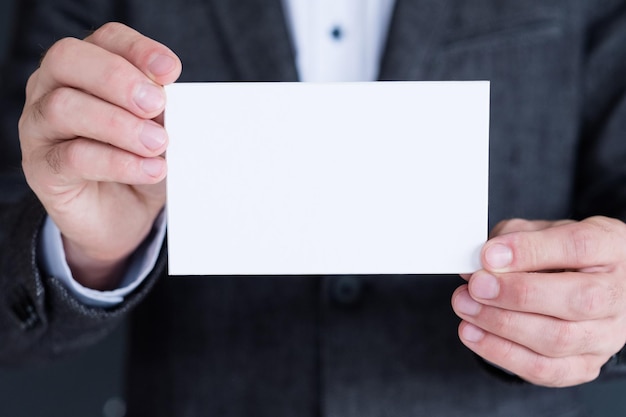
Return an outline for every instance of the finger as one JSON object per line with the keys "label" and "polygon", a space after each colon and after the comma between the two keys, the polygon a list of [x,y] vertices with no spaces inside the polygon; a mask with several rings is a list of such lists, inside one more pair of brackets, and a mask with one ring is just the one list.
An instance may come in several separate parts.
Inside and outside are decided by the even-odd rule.
{"label": "finger", "polygon": [[147,118],[153,118],[163,111],[165,103],[165,95],[162,87],[152,81],[136,67],[122,57],[107,51],[90,43],[70,38],[66,38],[56,43],[48,50],[39,70],[36,87],[33,91],[34,95],[30,100],[37,100],[46,93],[60,87],[70,87],[79,89],[128,110],[140,117]]}
{"label": "finger", "polygon": [[525,231],[527,232],[543,230],[558,225],[572,223],[572,220],[549,221],[541,220],[529,220],[516,218],[501,221],[492,229],[489,235],[490,238],[509,233]]}
{"label": "finger", "polygon": [[471,350],[492,364],[507,370],[527,381],[539,385],[551,387],[563,387],[577,385],[594,380],[598,377],[602,364],[606,361],[601,357],[590,355],[571,356],[560,358],[551,358],[544,356],[516,343],[485,331],[470,323],[463,321],[459,327],[459,336],[462,342]]}
{"label": "finger", "polygon": [[623,312],[623,298],[626,294],[620,280],[616,280],[606,274],[588,274],[573,272],[551,273],[514,273],[499,275],[490,273],[486,271],[479,271],[470,278],[468,286],[472,298],[483,304],[489,305],[512,311],[534,313],[574,321],[594,320],[617,316]]}
{"label": "finger", "polygon": [[611,326],[612,320],[583,321],[579,322],[562,320],[547,316],[529,313],[517,312],[480,304],[471,298],[469,292],[462,287],[453,295],[453,307],[456,314],[461,318],[492,334],[526,347],[539,354],[549,357],[564,357],[583,354],[593,354],[610,356],[615,350],[619,343]]}
{"label": "finger", "polygon": [[45,153],[34,157],[39,161],[45,161],[45,163],[31,163],[24,161],[25,170],[42,171],[29,173],[29,177],[42,179],[40,184],[34,184],[33,188],[48,187],[52,189],[44,190],[49,193],[62,192],[62,189],[56,190],[57,184],[64,184],[62,188],[86,181],[114,182],[132,185],[145,185],[158,183],[166,176],[166,163],[162,157],[143,158],[110,145],[83,138],[79,138],[62,142],[55,145],[39,151]]}
{"label": "finger", "polygon": [[528,271],[535,271],[569,269],[578,269],[601,266],[611,266],[624,258],[624,249],[626,240],[625,224],[618,220],[601,217],[594,217],[581,222],[563,224],[538,231],[510,233],[493,238],[484,245],[481,255],[482,262],[485,269],[495,272]]}
{"label": "finger", "polygon": [[[180,61],[169,49],[129,28],[119,24],[107,24],[97,31],[86,41],[69,38],[64,39],[56,43],[48,50],[36,75],[35,88],[30,89],[35,100],[47,92],[63,86],[77,88],[124,108],[143,118],[154,118],[163,111],[165,100],[165,93],[160,83],[171,83],[179,76],[181,69]],[[162,61],[175,60],[172,66]]]}
{"label": "finger", "polygon": [[21,130],[23,136],[33,139],[25,145],[25,152],[34,141],[34,146],[43,142],[37,139],[41,138],[49,141],[65,138],[84,137],[104,142],[144,157],[156,156],[161,154],[165,151],[167,144],[167,134],[164,128],[151,120],[144,120],[119,107],[103,101],[81,91],[69,88],[59,88],[45,95],[38,101],[29,106],[25,110],[30,123],[23,123]]}
{"label": "finger", "polygon": [[85,40],[125,59],[153,80],[156,84],[165,85],[175,82],[182,70],[181,61],[175,53],[162,44],[145,36],[131,28],[120,23],[112,22],[104,25],[88,37]]}

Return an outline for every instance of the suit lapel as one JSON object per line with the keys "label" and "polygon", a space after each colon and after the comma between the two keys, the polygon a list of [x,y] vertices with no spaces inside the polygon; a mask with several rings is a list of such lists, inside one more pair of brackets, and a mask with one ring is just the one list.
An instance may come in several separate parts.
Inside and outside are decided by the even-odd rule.
{"label": "suit lapel", "polygon": [[397,0],[384,53],[379,74],[379,80],[422,80],[427,78],[427,71],[444,31],[445,16],[448,9],[449,0]]}
{"label": "suit lapel", "polygon": [[241,79],[247,81],[297,81],[297,74],[294,61],[294,54],[287,28],[280,0],[207,0],[213,4],[217,19],[238,73]]}
{"label": "suit lapel", "polygon": [[[205,0],[211,2],[240,79],[250,81],[297,81],[297,76],[293,48],[286,25],[281,0]],[[397,0],[379,73],[379,80],[418,80],[427,78],[427,70],[444,31],[445,16],[450,0]]]}

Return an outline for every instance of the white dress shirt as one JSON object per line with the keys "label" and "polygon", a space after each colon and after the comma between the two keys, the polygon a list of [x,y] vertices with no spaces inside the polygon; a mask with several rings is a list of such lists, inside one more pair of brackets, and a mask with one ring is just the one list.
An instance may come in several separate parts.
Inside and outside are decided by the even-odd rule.
{"label": "white dress shirt", "polygon": [[287,22],[293,38],[296,52],[296,64],[301,81],[318,82],[366,81],[372,81],[377,78],[380,60],[383,51],[394,2],[389,0],[283,0]]}
{"label": "white dress shirt", "polygon": [[[374,81],[377,77],[395,0],[283,0],[287,24],[293,38],[296,55],[296,65],[300,80],[306,82]],[[118,289],[111,291],[98,291],[84,287],[73,278],[65,257],[60,231],[51,219],[47,218],[43,228],[40,243],[41,260],[47,273],[63,281],[71,293],[85,304],[97,307],[110,307],[119,303],[143,281],[155,265],[165,234],[165,216],[162,212],[155,222],[156,233],[151,241],[145,243],[134,255],[130,266]]]}

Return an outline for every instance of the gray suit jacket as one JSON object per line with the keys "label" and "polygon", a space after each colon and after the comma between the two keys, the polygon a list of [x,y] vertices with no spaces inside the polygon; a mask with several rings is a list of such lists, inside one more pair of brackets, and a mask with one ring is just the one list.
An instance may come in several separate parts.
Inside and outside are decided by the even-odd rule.
{"label": "gray suit jacket", "polygon": [[[45,212],[31,194],[14,191],[20,182],[15,121],[21,105],[23,85],[45,47],[65,35],[81,37],[107,20],[120,20],[170,46],[184,61],[183,81],[297,80],[292,51],[279,0],[104,1],[42,0],[23,2],[12,64],[4,74],[2,180],[4,204],[0,210],[0,359],[8,363],[61,356],[96,341],[129,314],[131,322],[128,368],[129,416],[435,416],[585,416],[575,388],[554,390],[532,386],[491,370],[460,344],[449,299],[460,278],[444,276],[357,276],[163,278],[164,255],[145,284],[122,305],[110,310],[87,308],[76,301],[54,277],[46,276],[37,265],[37,235]],[[613,0],[398,0],[380,73],[381,80],[492,80],[490,224],[509,217],[556,219],[602,214],[626,219],[626,2]],[[605,374],[621,372],[618,355],[606,366]]]}

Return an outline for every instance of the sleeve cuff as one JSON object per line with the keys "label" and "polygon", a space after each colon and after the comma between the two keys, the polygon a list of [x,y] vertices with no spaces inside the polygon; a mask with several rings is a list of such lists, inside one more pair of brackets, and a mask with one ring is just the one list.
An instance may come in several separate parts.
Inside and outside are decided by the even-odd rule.
{"label": "sleeve cuff", "polygon": [[118,288],[110,291],[98,291],[83,286],[74,279],[66,259],[60,231],[49,215],[45,221],[39,243],[39,253],[40,261],[45,273],[60,280],[77,299],[86,305],[93,307],[108,308],[113,307],[123,302],[124,298],[141,284],[156,264],[161,247],[163,243],[166,229],[165,212],[164,209],[156,219],[151,233],[139,247],[132,256],[130,264]]}

